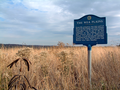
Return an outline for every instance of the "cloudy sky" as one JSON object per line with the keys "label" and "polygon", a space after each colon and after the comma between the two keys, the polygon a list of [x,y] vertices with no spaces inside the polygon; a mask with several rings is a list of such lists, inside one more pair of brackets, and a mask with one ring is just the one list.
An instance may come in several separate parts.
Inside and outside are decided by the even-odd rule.
{"label": "cloudy sky", "polygon": [[120,0],[0,0],[0,43],[7,44],[18,44],[37,45],[57,45],[58,41],[60,41],[66,43],[64,44],[69,43],[71,46],[73,42],[73,35],[74,19],[78,19],[88,14],[92,14],[96,15],[100,17],[106,17],[106,21],[108,37],[108,45],[115,44],[120,44]]}

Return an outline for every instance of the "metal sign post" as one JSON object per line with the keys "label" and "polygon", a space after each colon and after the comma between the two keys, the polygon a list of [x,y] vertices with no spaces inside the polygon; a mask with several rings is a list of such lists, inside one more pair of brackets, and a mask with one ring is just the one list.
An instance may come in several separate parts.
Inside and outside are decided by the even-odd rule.
{"label": "metal sign post", "polygon": [[107,38],[106,23],[106,18],[104,17],[100,17],[93,15],[86,15],[82,17],[82,18],[74,20],[74,28],[73,33],[74,31],[73,38],[73,43],[76,44],[82,44],[88,47],[88,74],[90,86],[91,88],[91,74],[92,76],[91,69],[91,60],[92,62],[91,57],[91,49],[93,45],[100,44],[107,44]]}
{"label": "metal sign post", "polygon": [[86,47],[88,47],[88,72],[89,82],[90,88],[91,86],[91,48],[92,48],[90,44]]}

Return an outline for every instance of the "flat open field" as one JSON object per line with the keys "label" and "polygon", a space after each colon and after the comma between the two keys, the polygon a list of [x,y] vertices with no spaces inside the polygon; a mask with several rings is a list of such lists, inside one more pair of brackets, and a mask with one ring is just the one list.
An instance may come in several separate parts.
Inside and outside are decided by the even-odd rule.
{"label": "flat open field", "polygon": [[[36,88],[38,90],[90,90],[88,80],[88,56],[87,47],[59,47],[43,48],[39,49],[22,47],[24,48],[8,48],[2,47],[0,50],[0,90],[8,90],[8,85],[9,83],[9,88],[14,88],[10,90],[15,90],[14,87],[19,88],[23,87],[27,89],[22,89],[25,90],[35,90],[33,89],[29,89],[32,87]],[[101,47],[95,46],[97,47],[92,47],[92,90],[120,90],[120,47]],[[21,77],[22,78],[17,78],[10,82],[11,78],[15,75],[20,75]],[[25,59],[29,60],[27,64],[22,58],[27,58]],[[18,61],[13,63],[13,65],[11,63],[17,59],[19,58],[19,60]],[[11,68],[6,66],[10,65],[8,64],[11,64]],[[29,68],[29,72],[28,69],[28,67]],[[26,77],[27,81],[25,79]],[[28,66],[29,63],[29,67]]]}

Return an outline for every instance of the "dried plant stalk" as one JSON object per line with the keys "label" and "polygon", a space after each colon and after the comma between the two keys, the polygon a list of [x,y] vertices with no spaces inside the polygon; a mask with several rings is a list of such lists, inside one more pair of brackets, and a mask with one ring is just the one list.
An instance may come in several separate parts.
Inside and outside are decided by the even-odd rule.
{"label": "dried plant stalk", "polygon": [[11,90],[12,88],[16,88],[17,85],[16,84],[17,81],[20,81],[20,79],[22,76],[25,81],[26,79],[26,84],[24,81],[20,82],[20,87],[21,85],[22,90],[27,90],[27,84],[29,88],[30,86],[31,89],[38,90],[36,88],[31,86],[29,80],[23,75],[15,75],[10,81],[8,85],[8,90]]}
{"label": "dried plant stalk", "polygon": [[[28,72],[30,67],[29,62],[31,65],[31,62],[26,58],[22,58],[22,60],[27,64],[25,64],[28,68]],[[17,59],[7,66],[8,67],[12,68],[13,65],[17,63],[20,59],[19,57],[18,59]],[[21,73],[21,69],[20,67],[20,71]]]}
{"label": "dried plant stalk", "polygon": [[[31,86],[27,78],[25,77],[27,76],[21,75],[15,75],[10,81],[8,85],[8,90],[12,90],[10,89],[15,88],[15,90],[18,86],[17,85],[21,86],[20,87],[20,90],[27,90],[27,84],[28,86],[28,87],[33,88],[31,89],[38,90],[36,88]],[[12,67],[15,63],[16,67],[18,65],[16,65],[19,60],[20,62],[20,73],[22,70],[21,71],[22,68],[22,61],[24,61],[26,66],[27,66],[27,68],[28,72],[30,68],[30,64],[32,64],[26,57],[25,59],[25,55],[27,57],[29,57],[30,53],[30,49],[29,48],[25,48],[25,49],[18,51],[17,55],[21,57],[17,59],[11,63],[6,67],[8,67],[12,68]],[[24,82],[25,80],[26,82],[27,83]]]}

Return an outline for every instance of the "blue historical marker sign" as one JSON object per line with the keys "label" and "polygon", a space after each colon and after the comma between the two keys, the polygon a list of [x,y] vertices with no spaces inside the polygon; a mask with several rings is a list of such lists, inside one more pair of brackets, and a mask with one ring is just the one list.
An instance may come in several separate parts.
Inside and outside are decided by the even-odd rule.
{"label": "blue historical marker sign", "polygon": [[76,44],[82,44],[87,46],[90,45],[92,46],[98,44],[107,44],[107,39],[106,24],[106,18],[104,17],[100,17],[93,15],[86,15],[82,17],[82,18],[74,20],[74,28],[73,43]]}

